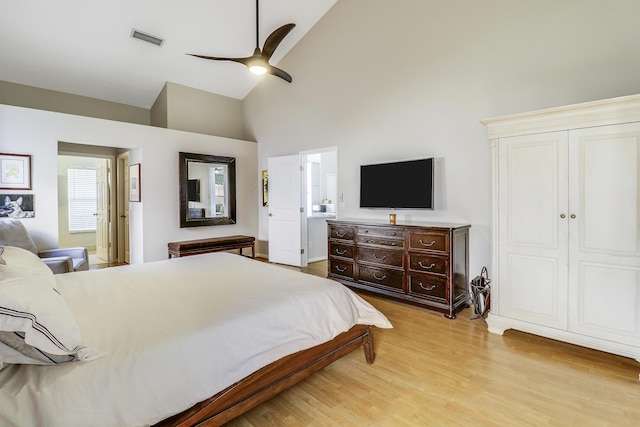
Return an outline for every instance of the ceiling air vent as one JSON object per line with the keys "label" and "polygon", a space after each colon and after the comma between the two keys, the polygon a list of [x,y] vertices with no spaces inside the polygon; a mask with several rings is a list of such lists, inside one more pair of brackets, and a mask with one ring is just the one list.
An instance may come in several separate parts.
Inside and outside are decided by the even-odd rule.
{"label": "ceiling air vent", "polygon": [[133,29],[131,33],[131,37],[159,46],[160,46],[164,43],[164,39],[139,31],[135,29]]}

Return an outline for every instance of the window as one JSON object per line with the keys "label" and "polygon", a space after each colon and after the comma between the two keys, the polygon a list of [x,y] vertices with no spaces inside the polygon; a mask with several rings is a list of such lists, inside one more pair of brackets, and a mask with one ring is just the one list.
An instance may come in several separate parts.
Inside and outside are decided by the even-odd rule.
{"label": "window", "polygon": [[85,168],[71,168],[67,168],[68,184],[69,232],[92,232],[96,231],[96,208],[97,204],[96,177],[96,170]]}

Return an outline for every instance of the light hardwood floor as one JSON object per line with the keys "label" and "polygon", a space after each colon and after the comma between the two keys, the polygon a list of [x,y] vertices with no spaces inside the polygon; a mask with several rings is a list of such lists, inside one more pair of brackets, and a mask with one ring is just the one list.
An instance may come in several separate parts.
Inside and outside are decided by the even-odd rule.
{"label": "light hardwood floor", "polygon": [[[511,330],[500,336],[488,333],[484,320],[469,320],[474,315],[470,309],[461,312],[455,321],[422,309],[369,296],[362,296],[387,316],[395,329],[374,331],[376,360],[373,365],[366,364],[363,351],[355,351],[293,387],[227,424],[232,427],[304,426],[640,426],[640,362]],[[305,272],[326,276],[326,262],[312,264]]]}

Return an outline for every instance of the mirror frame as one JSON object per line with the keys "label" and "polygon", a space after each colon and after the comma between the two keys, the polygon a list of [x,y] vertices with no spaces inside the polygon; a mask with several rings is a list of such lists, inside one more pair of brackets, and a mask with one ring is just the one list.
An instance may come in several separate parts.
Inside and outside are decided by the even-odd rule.
{"label": "mirror frame", "polygon": [[[208,226],[236,224],[236,177],[235,158],[212,155],[179,152],[179,179],[180,201],[180,228],[200,226]],[[229,211],[227,216],[221,217],[189,218],[188,214],[189,210],[188,191],[188,164],[191,162],[223,164],[227,165],[227,172],[228,176],[227,183],[229,187]]]}

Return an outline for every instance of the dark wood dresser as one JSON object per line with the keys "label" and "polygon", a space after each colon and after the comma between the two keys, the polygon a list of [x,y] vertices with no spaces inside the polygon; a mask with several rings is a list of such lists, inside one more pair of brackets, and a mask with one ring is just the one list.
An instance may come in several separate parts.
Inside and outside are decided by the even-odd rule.
{"label": "dark wood dresser", "polygon": [[457,312],[469,305],[468,278],[468,246],[470,225],[425,223],[402,223],[392,224],[370,220],[328,220],[328,277],[338,281],[350,287],[393,299],[417,305],[439,312],[452,319],[456,317]]}

